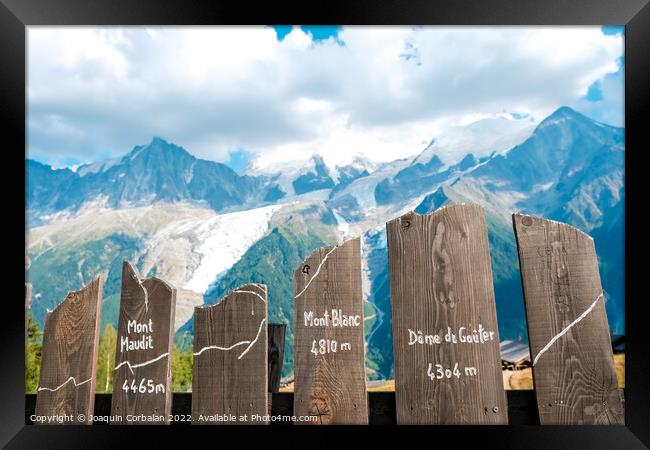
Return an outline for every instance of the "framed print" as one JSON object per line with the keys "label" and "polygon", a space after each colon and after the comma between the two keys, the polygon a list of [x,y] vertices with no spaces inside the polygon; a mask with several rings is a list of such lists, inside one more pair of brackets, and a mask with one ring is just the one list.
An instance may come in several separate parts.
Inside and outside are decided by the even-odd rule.
{"label": "framed print", "polygon": [[[24,203],[11,205],[23,218],[25,240],[6,264],[11,294],[5,303],[2,443],[9,448],[113,446],[179,438],[262,440],[267,445],[337,442],[356,432],[373,442],[395,432],[499,448],[641,448],[648,443],[647,339],[642,308],[642,162],[647,103],[648,6],[646,1],[604,2],[347,2],[249,6],[230,3],[23,1],[2,0],[2,113],[8,138],[7,191],[24,181]],[[17,257],[25,260],[24,285],[18,281]]]}

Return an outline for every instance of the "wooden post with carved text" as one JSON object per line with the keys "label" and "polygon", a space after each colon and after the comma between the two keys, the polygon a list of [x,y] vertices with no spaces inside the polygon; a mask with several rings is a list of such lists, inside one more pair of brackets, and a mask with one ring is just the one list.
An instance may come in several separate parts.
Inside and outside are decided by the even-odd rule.
{"label": "wooden post with carved text", "polygon": [[396,393],[397,424],[508,424],[506,397],[502,380],[497,323],[489,249],[483,208],[473,204],[452,204],[425,215],[410,212],[386,223],[389,263]]}
{"label": "wooden post with carved text", "polygon": [[581,231],[566,224],[521,214],[513,214],[513,221],[518,248],[527,319],[530,350],[533,361],[533,376],[541,424],[624,424],[624,407],[622,391],[618,389],[604,298],[593,239]]}
{"label": "wooden post with carved text", "polygon": [[40,377],[35,409],[35,414],[46,424],[91,424],[95,397],[95,383],[99,338],[99,327],[104,279],[103,275],[96,278],[79,291],[69,293],[65,299],[54,310],[47,313],[44,326]]}
{"label": "wooden post with carved text", "polygon": [[173,342],[173,328],[176,299],[176,289],[160,279],[152,278],[141,280],[137,270],[128,261],[123,262],[119,318],[117,339],[115,375],[111,406],[112,424],[119,425],[141,424],[145,425],[168,424],[171,412],[171,353]]}
{"label": "wooden post with carved text", "polygon": [[280,324],[268,324],[268,384],[269,392],[279,392],[284,355],[285,338],[286,328],[286,323]]}
{"label": "wooden post with carved text", "polygon": [[314,422],[296,422],[296,424],[368,424],[368,405],[365,378],[365,356],[363,326],[363,305],[361,275],[360,238],[345,241],[341,246],[321,248],[312,253],[294,273],[295,304],[294,387],[294,415],[299,416],[313,416],[318,419]]}
{"label": "wooden post with carved text", "polygon": [[213,305],[195,308],[194,319],[193,377],[192,386],[192,424],[267,424],[268,404],[267,335],[267,286],[260,284],[245,284],[232,291],[221,301]]}

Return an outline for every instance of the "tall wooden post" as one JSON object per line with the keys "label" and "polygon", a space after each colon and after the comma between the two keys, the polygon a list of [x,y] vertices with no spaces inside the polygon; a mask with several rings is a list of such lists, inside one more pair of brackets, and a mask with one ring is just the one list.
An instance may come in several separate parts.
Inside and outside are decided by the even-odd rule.
{"label": "tall wooden post", "polygon": [[119,323],[118,325],[115,374],[111,407],[112,424],[121,425],[138,424],[151,425],[168,423],[171,411],[171,354],[173,342],[173,326],[175,314],[176,289],[160,279],[150,278],[141,281],[137,271],[129,262],[124,261],[123,265]]}
{"label": "tall wooden post", "polygon": [[192,424],[268,424],[267,313],[267,289],[265,285],[257,284],[246,284],[232,291],[221,301],[214,305],[195,308],[194,321],[194,356],[192,393]]}
{"label": "tall wooden post", "polygon": [[399,424],[507,424],[507,407],[501,372],[498,333],[491,267],[483,208],[477,205],[453,204],[426,215],[408,213],[387,223],[387,231],[395,370],[397,420]]}
{"label": "tall wooden post", "polygon": [[368,424],[368,409],[365,379],[365,354],[363,328],[363,305],[361,279],[360,238],[345,241],[341,246],[321,248],[315,251],[294,273],[295,300],[294,391],[294,415],[303,417],[310,416],[317,420],[311,422],[299,421],[295,424]]}
{"label": "tall wooden post", "polygon": [[99,276],[79,291],[69,293],[65,300],[47,315],[44,328],[40,377],[35,410],[35,414],[43,419],[43,424],[91,424],[94,406],[100,319],[104,276]]}
{"label": "tall wooden post", "polygon": [[535,390],[541,424],[624,424],[624,411],[622,393],[618,388],[606,312],[593,239],[574,227],[542,218],[514,213],[513,220],[518,248],[525,302]]}

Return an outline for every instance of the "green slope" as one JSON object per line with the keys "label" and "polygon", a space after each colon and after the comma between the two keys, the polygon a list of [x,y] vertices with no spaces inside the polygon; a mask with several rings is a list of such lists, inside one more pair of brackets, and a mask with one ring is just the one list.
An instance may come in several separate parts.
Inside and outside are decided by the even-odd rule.
{"label": "green slope", "polygon": [[33,286],[32,312],[41,330],[43,327],[46,310],[55,308],[66,296],[69,292],[78,290],[104,271],[108,271],[103,292],[102,329],[108,322],[116,326],[119,309],[119,296],[121,285],[122,261],[133,260],[142,244],[139,239],[121,234],[111,234],[104,238],[66,246],[57,246],[40,253],[29,253],[31,264],[26,276]]}

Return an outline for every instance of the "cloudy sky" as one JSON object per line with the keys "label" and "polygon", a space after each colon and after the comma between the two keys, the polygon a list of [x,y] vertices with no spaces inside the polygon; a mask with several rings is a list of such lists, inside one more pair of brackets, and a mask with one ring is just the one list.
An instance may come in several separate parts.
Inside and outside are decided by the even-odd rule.
{"label": "cloudy sky", "polygon": [[249,27],[75,28],[28,27],[28,157],[62,168],[121,155],[159,135],[202,158],[224,162],[239,170],[253,158],[262,166],[321,153],[328,163],[346,163],[359,152],[380,162],[419,153],[429,140],[451,126],[506,113],[527,115],[537,122],[561,105],[568,105],[598,121],[623,126],[623,30],[616,27]]}

